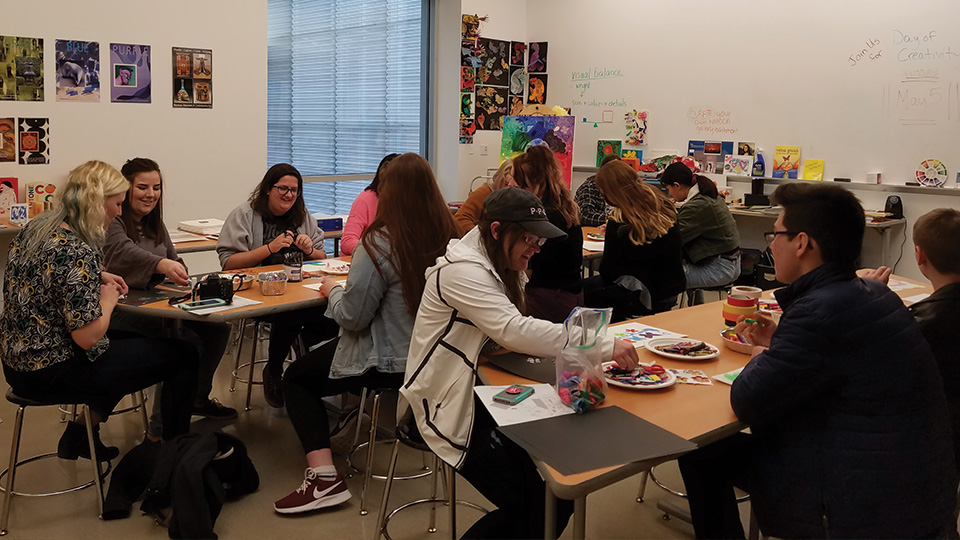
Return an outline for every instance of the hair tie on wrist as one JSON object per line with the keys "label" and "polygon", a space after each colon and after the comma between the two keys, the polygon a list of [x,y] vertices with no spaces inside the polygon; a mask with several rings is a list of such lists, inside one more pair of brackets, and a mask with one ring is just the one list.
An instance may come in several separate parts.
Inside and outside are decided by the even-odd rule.
{"label": "hair tie on wrist", "polygon": [[268,253],[271,255],[273,255],[275,253],[271,251],[269,243],[265,245],[268,249]]}

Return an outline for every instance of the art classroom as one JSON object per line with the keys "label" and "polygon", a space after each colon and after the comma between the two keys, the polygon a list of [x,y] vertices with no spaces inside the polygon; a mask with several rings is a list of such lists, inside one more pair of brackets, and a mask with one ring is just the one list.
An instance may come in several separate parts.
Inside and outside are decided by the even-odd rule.
{"label": "art classroom", "polygon": [[[216,0],[183,7],[100,0],[77,4],[40,0],[0,9],[0,242],[5,384],[14,387],[0,403],[0,469],[17,462],[16,475],[0,473],[0,490],[17,483],[3,503],[0,533],[15,538],[223,537],[424,538],[430,537],[691,538],[709,536],[701,469],[731,472],[739,505],[724,491],[724,536],[822,536],[849,537],[942,535],[952,527],[935,521],[957,504],[952,445],[960,424],[943,411],[959,399],[956,370],[940,356],[950,319],[938,310],[957,295],[956,250],[935,247],[954,232],[946,209],[960,209],[960,34],[948,25],[960,11],[948,0],[927,0],[911,5],[815,1],[792,6],[759,2],[579,0]],[[25,236],[8,252],[25,223],[53,213],[83,175],[96,176],[110,218],[108,177],[127,190],[122,211],[82,262],[100,261],[106,293],[89,289],[97,302],[70,313],[94,326],[107,301],[114,320],[88,343],[62,328],[71,357],[141,361],[111,389],[119,404],[30,392],[45,370],[12,342],[42,339],[27,320],[49,316],[43,303],[25,296],[37,260],[24,257]],[[117,474],[146,452],[151,464],[168,440],[187,431],[213,446],[210,461],[245,447],[257,481],[218,500],[211,516],[154,508],[115,513]],[[848,251],[841,232],[823,237],[796,221],[806,193],[792,194],[792,184],[857,204],[866,214],[855,260],[861,289],[839,292],[812,308],[774,294],[823,276],[829,244]],[[794,513],[770,497],[770,484],[791,485],[791,472],[742,461],[760,437],[797,439],[784,453],[809,451],[810,436],[794,429],[815,410],[832,419],[846,405],[857,409],[857,421],[823,428],[835,441],[819,500],[801,481]],[[728,235],[711,260],[736,261],[736,277],[705,282],[683,227],[698,192],[716,191]],[[459,290],[466,277],[441,285],[461,267],[432,261],[473,257],[496,239],[504,244],[492,295]],[[886,458],[927,462],[911,482],[847,477],[860,444],[891,449],[863,467],[881,468]],[[841,369],[801,370],[813,356],[828,364],[839,356],[793,342],[800,324],[829,344],[865,343]],[[943,386],[909,412],[869,394],[870,383],[893,378],[900,400],[919,399],[903,388]],[[604,331],[603,354],[567,370],[574,329]],[[458,294],[456,311],[474,324],[433,352],[434,327]],[[807,398],[767,405],[805,408],[772,418],[755,410],[764,385]],[[433,370],[454,349],[475,370],[476,390]],[[503,228],[532,191],[545,215],[516,230]],[[478,252],[445,245],[477,225],[484,194],[493,191],[484,214],[495,225],[474,229]],[[870,407],[917,429],[884,428],[867,437]],[[414,242],[375,242],[402,226],[436,231]],[[604,217],[592,225],[583,216],[582,186],[591,186]],[[521,303],[507,284],[514,265],[531,276]],[[860,379],[853,387],[787,384],[792,378]],[[514,494],[497,484],[493,469],[517,471]],[[466,427],[439,411],[453,398],[469,420]],[[477,458],[486,422],[499,451]],[[845,310],[881,297],[891,312]],[[350,309],[384,294],[358,324]],[[369,349],[359,364],[344,363],[342,350]],[[402,171],[411,195],[385,187]],[[512,403],[497,403],[493,394],[520,385]],[[428,502],[437,486],[442,500],[455,488],[456,505]],[[538,181],[540,158],[561,176]],[[852,321],[886,339],[865,342]],[[644,196],[661,210],[628,210]],[[112,410],[99,432],[80,429]],[[895,357],[880,368],[866,359],[875,353]],[[196,386],[193,406],[173,398]],[[576,252],[573,274],[558,261]],[[230,293],[199,294],[222,282]],[[129,258],[128,244],[153,251]],[[86,247],[83,228],[67,236]],[[386,487],[396,447],[396,479]],[[409,441],[400,421],[424,439]],[[821,505],[808,516],[805,496]],[[392,264],[386,275],[372,252]],[[564,208],[581,210],[573,226]],[[418,249],[416,261],[392,262]],[[430,389],[451,382],[446,397]],[[380,232],[359,239],[368,223]]]}

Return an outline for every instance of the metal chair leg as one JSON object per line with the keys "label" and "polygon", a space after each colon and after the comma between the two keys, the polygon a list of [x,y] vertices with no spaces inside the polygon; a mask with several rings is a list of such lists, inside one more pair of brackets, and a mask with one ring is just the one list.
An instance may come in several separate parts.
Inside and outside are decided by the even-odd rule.
{"label": "metal chair leg", "polygon": [[357,421],[355,428],[353,441],[348,456],[352,456],[353,452],[359,447],[360,441],[360,436],[362,424],[362,416],[364,412],[369,391],[367,387],[363,387],[361,391]]}
{"label": "metal chair leg", "polygon": [[387,478],[382,496],[378,519],[373,540],[378,540],[385,532],[385,523],[390,493],[399,453],[400,442],[398,439],[394,444],[387,472]]}
{"label": "metal chair leg", "polygon": [[147,401],[143,390],[140,390],[137,394],[139,401],[139,408],[141,415],[144,427],[144,432],[145,436],[148,432],[149,426],[149,416],[148,416],[146,403]]}
{"label": "metal chair leg", "polygon": [[85,410],[85,415],[86,419],[85,423],[87,434],[93,472],[94,472],[94,481],[97,493],[99,514],[97,515],[102,518],[104,501],[104,497],[102,479],[102,471],[100,467],[100,462],[99,458],[96,454],[94,432],[91,418],[90,410]]}
{"label": "metal chair leg", "polygon": [[23,417],[25,408],[21,405],[17,411],[15,421],[10,452],[10,459],[6,484],[4,494],[2,514],[0,517],[0,536],[6,535],[8,531],[8,527],[10,507],[14,484],[14,480],[16,472],[16,465],[18,458],[19,447],[22,430]]}
{"label": "metal chair leg", "polygon": [[640,475],[640,480],[638,493],[636,498],[636,502],[643,503],[644,501],[645,490],[646,488],[649,471],[643,471]]}
{"label": "metal chair leg", "polygon": [[[364,473],[364,479],[361,493],[360,510],[360,515],[367,515],[366,501],[366,497],[373,471],[373,459],[376,440],[376,427],[378,422],[382,392],[375,392],[371,420],[371,425],[367,449],[366,466]],[[359,429],[362,411],[358,413],[358,420],[357,424]]]}
{"label": "metal chair leg", "polygon": [[456,474],[452,467],[446,463],[442,463],[441,465],[447,476],[447,498],[449,510],[450,536],[450,540],[457,540],[458,537],[456,533],[457,528],[456,517]]}
{"label": "metal chair leg", "polygon": [[232,373],[233,374],[229,391],[234,392],[236,388],[237,376],[237,372],[239,368],[246,325],[246,320],[240,320],[238,324],[239,328],[239,336],[235,353],[235,365]]}
{"label": "metal chair leg", "polygon": [[247,411],[251,410],[250,404],[251,402],[252,389],[254,382],[254,370],[256,363],[256,358],[259,341],[261,323],[258,319],[254,324],[253,339],[251,345],[251,352],[247,388],[245,403],[245,410]]}
{"label": "metal chair leg", "polygon": [[443,476],[442,475],[442,466],[438,457],[434,453],[433,458],[433,464],[435,473],[431,487],[431,498],[434,502],[430,507],[430,517],[428,527],[428,533],[435,533],[437,529],[436,524],[436,510],[438,497]]}

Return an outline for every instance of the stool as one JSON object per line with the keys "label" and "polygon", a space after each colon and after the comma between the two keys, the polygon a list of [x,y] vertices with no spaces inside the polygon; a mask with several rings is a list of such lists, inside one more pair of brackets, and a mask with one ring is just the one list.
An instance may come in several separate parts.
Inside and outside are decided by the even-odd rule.
{"label": "stool", "polygon": [[[149,418],[146,409],[146,404],[149,397],[142,390],[129,394],[132,403],[130,407],[114,410],[111,415],[123,414],[129,412],[139,411],[144,425],[144,433],[147,434],[149,426]],[[70,420],[76,420],[77,416],[77,404],[61,404],[57,407],[61,414],[60,422],[64,424],[67,420],[67,415],[70,414]],[[69,412],[66,407],[70,407]]]}
{"label": "stool", "polygon": [[[81,490],[94,485],[97,490],[99,512],[102,516],[104,495],[102,480],[110,471],[110,463],[105,471],[101,471],[98,459],[91,459],[94,475],[94,479],[84,484],[60,491],[43,493],[19,493],[14,491],[16,468],[21,465],[46,458],[58,456],[56,451],[31,457],[22,461],[18,461],[19,450],[25,409],[30,406],[58,406],[58,403],[32,400],[16,395],[12,389],[8,389],[5,396],[8,401],[18,406],[13,431],[8,468],[0,473],[0,477],[7,476],[3,489],[4,493],[2,514],[0,512],[0,536],[7,534],[11,499],[13,495],[29,497],[40,497],[57,495]],[[87,421],[86,428],[91,455],[95,457],[93,426]]]}
{"label": "stool", "polygon": [[688,307],[693,305],[693,296],[697,290],[698,291],[717,292],[720,300],[726,297],[734,284],[734,281],[724,285],[708,287],[704,287],[696,289],[689,289],[682,294],[679,303],[679,308],[684,308],[684,302],[685,300]]}
{"label": "stool", "polygon": [[[363,387],[361,395],[354,440],[350,451],[347,455],[347,464],[355,472],[365,474],[361,492],[360,509],[360,515],[367,515],[366,498],[371,478],[379,480],[385,480],[389,477],[385,475],[378,475],[373,473],[373,465],[374,449],[376,441],[376,434],[379,418],[381,398],[385,392],[397,390],[393,388],[373,388]],[[373,401],[371,419],[371,423],[368,440],[361,443],[360,440],[362,414],[369,394],[373,394]],[[402,476],[394,476],[393,480],[407,480],[421,478],[431,474],[432,470],[425,462],[421,472]],[[363,447],[367,448],[365,466],[363,472],[353,464],[353,455]],[[380,442],[394,442],[391,438]]]}
{"label": "stool", "polygon": [[[270,324],[257,318],[253,322],[252,348],[249,362],[240,363],[245,328],[248,321],[244,319],[239,321],[239,337],[235,357],[235,365],[232,376],[230,391],[235,392],[237,381],[247,384],[247,389],[245,401],[245,411],[251,410],[250,405],[253,385],[262,385],[263,381],[254,379],[255,366],[267,364],[268,360],[256,360],[258,344],[264,339],[261,333],[264,324]],[[302,357],[306,352],[302,339],[298,336],[292,347],[294,353],[297,358]],[[238,375],[243,368],[248,368],[248,375],[246,379]]]}
{"label": "stool", "polygon": [[[419,433],[409,433],[416,428],[408,431],[405,425],[397,425],[397,438],[394,445],[388,469],[386,482],[382,498],[374,540],[378,540],[382,536],[388,540],[392,540],[387,530],[390,519],[399,512],[408,508],[422,504],[432,504],[428,532],[432,533],[436,532],[436,507],[438,503],[447,504],[449,511],[450,535],[451,540],[457,540],[456,525],[456,508],[457,504],[475,509],[485,514],[490,511],[469,501],[456,500],[456,470],[450,465],[439,459],[419,436]],[[406,503],[387,514],[387,507],[399,453],[399,448],[401,443],[413,448],[433,455],[434,463],[434,468],[438,474],[435,476],[430,497]],[[445,500],[438,498],[439,485],[442,479],[446,480],[447,487]]]}

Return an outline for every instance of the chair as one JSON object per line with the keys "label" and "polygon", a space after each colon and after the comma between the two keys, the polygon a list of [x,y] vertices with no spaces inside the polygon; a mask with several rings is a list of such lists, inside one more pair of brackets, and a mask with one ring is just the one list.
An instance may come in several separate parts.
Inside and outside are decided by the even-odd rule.
{"label": "chair", "polygon": [[[485,514],[490,511],[471,502],[456,499],[456,469],[438,458],[420,436],[410,417],[409,421],[403,419],[398,425],[396,439],[389,464],[385,487],[382,498],[374,540],[378,540],[382,536],[388,540],[392,540],[387,530],[390,519],[398,513],[408,508],[423,504],[431,504],[430,521],[427,532],[436,533],[436,504],[444,504],[448,506],[451,540],[458,539],[456,528],[456,508],[457,504],[475,509]],[[406,503],[387,514],[389,498],[399,453],[400,444],[431,454],[434,460],[434,469],[438,474],[434,478],[430,497]],[[438,498],[439,487],[442,478],[446,480],[446,498],[442,499]]]}
{"label": "chair", "polygon": [[[3,507],[0,516],[0,536],[6,535],[8,531],[9,516],[12,496],[16,495],[24,497],[45,497],[78,491],[91,486],[96,486],[98,499],[99,512],[102,516],[104,496],[102,481],[110,471],[111,466],[108,462],[107,470],[101,471],[99,459],[91,459],[94,475],[93,480],[77,486],[53,492],[35,493],[23,493],[14,491],[16,471],[17,467],[25,464],[43,459],[57,456],[57,452],[49,452],[18,461],[24,414],[27,407],[58,406],[58,403],[33,400],[16,395],[12,389],[8,389],[5,396],[8,401],[18,406],[13,429],[8,468],[0,472],[0,479],[6,474],[6,481],[3,487]],[[91,457],[95,455],[95,442],[92,424],[87,423],[86,428]]]}
{"label": "chair", "polygon": [[[239,334],[236,347],[235,362],[230,389],[231,393],[235,391],[237,382],[248,384],[245,401],[245,411],[251,410],[250,406],[253,386],[263,384],[262,380],[254,380],[255,366],[267,364],[267,360],[257,360],[256,357],[259,343],[269,338],[269,334],[265,332],[264,324],[270,324],[263,320],[257,319],[250,321],[242,319],[238,322]],[[240,363],[245,331],[248,322],[252,322],[253,330],[250,358],[248,362]],[[306,352],[302,339],[298,337],[292,347],[297,358],[302,357]],[[242,378],[239,374],[243,368],[248,368],[248,374],[246,378]]]}
{"label": "chair", "polygon": [[[381,407],[381,400],[384,393],[397,390],[393,388],[372,388],[364,387],[361,393],[357,424],[351,449],[347,455],[347,464],[355,473],[364,473],[364,480],[362,486],[360,504],[360,515],[368,515],[366,503],[369,485],[371,478],[379,480],[387,480],[388,476],[373,473],[373,464],[374,450],[376,442],[394,442],[391,440],[376,441],[376,435]],[[367,402],[367,396],[373,394],[373,400],[370,429],[367,441],[360,442],[361,425],[363,410]],[[434,470],[425,461],[421,472],[400,476],[394,476],[394,480],[410,480],[424,477],[430,474]],[[365,447],[367,449],[364,469],[360,470],[353,462],[354,453]]]}
{"label": "chair", "polygon": [[[149,398],[142,389],[134,393],[128,394],[131,398],[131,406],[120,409],[115,409],[111,415],[123,414],[130,412],[140,412],[144,427],[144,433],[147,434],[149,427],[149,415],[146,409],[146,405]],[[67,415],[70,415],[70,420],[76,420],[77,416],[77,404],[60,404],[58,408],[61,414],[60,422],[63,423],[67,421]]]}
{"label": "chair", "polygon": [[718,293],[718,299],[721,300],[725,298],[729,293],[735,282],[731,281],[730,283],[723,285],[693,289],[689,289],[684,293],[681,296],[678,308],[683,308],[685,303],[687,307],[694,305],[693,303],[694,297],[697,291],[716,292]]}

